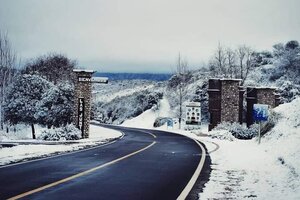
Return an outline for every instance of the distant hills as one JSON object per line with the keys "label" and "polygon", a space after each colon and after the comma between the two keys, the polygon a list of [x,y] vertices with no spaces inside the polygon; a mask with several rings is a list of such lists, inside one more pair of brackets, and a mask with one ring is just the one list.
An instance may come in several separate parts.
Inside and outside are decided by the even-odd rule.
{"label": "distant hills", "polygon": [[97,72],[93,75],[96,77],[108,77],[110,81],[111,80],[134,80],[139,79],[144,80],[161,81],[165,81],[169,79],[173,75],[169,74],[165,74],[139,73],[105,73]]}

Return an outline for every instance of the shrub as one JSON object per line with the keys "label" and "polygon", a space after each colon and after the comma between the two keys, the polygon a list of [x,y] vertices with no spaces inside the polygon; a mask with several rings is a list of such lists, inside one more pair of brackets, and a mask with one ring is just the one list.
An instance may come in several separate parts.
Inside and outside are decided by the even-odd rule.
{"label": "shrub", "polygon": [[39,139],[49,141],[58,141],[73,140],[77,140],[81,138],[81,131],[72,124],[70,124],[63,127],[52,129],[48,129],[43,131],[39,137]]}
{"label": "shrub", "polygon": [[235,138],[242,139],[251,139],[257,135],[258,133],[258,125],[255,124],[251,126],[248,128],[245,126],[238,123],[233,123],[225,122],[220,124],[214,129],[217,130],[228,130]]}

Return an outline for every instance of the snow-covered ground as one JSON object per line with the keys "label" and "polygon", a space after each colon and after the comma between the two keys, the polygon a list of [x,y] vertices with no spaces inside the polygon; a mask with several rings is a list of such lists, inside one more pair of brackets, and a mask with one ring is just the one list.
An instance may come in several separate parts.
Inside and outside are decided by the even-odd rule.
{"label": "snow-covered ground", "polygon": [[13,147],[0,148],[0,165],[3,165],[24,160],[29,160],[33,158],[44,157],[50,154],[57,154],[82,149],[88,146],[93,146],[109,142],[114,139],[121,137],[123,135],[119,132],[114,130],[101,127],[93,125],[90,126],[90,138],[86,139],[76,140],[78,141],[72,141],[68,144],[60,144],[60,142],[49,142],[45,141],[33,140],[29,138],[30,134],[26,129],[23,133],[19,133],[18,138],[22,138],[18,140],[16,135],[14,139],[8,139],[4,136],[0,137],[0,143],[12,143],[21,144]]}
{"label": "snow-covered ground", "polygon": [[[209,181],[205,185],[204,191],[200,195],[200,199],[300,199],[300,97],[290,103],[281,105],[274,110],[281,116],[275,127],[262,138],[260,146],[256,139],[248,140],[241,140],[235,139],[232,141],[229,140],[213,139],[204,135],[212,133],[207,131],[207,125],[203,125],[201,129],[195,133],[185,131],[168,129],[164,127],[159,128],[166,130],[186,135],[201,141],[206,145],[210,154],[212,162],[211,166],[212,170]],[[147,111],[135,118],[127,121],[122,125],[127,126],[132,126],[151,129],[156,115],[167,116],[169,111],[167,106],[162,106],[160,111]],[[168,101],[164,99],[163,104],[168,106]],[[224,132],[225,136],[229,134]]]}
{"label": "snow-covered ground", "polygon": [[122,122],[122,126],[130,127],[143,128],[153,128],[153,125],[156,118],[161,117],[170,117],[170,106],[168,100],[164,97],[159,103],[159,109],[157,110],[150,109],[146,111],[140,115],[135,118],[128,120],[126,120],[123,124]]}

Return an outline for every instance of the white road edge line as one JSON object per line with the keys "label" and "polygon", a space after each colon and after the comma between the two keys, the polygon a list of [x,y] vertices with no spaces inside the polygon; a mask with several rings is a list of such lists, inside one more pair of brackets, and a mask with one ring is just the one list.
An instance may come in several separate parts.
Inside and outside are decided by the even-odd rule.
{"label": "white road edge line", "polygon": [[204,148],[198,141],[194,139],[189,137],[189,138],[194,140],[200,147],[202,151],[202,153],[200,161],[192,177],[184,189],[178,197],[177,199],[180,200],[185,200],[189,193],[192,189],[198,178],[204,165],[206,156],[206,152]]}
{"label": "white road edge line", "polygon": [[[49,159],[73,154],[86,151],[91,150],[105,146],[112,144],[123,138],[125,135],[122,131],[118,131],[122,133],[122,136],[118,138],[113,141],[99,145],[92,147],[80,150],[76,150],[69,152],[65,152],[67,153],[62,152],[61,154],[50,156],[42,158],[35,159],[27,161],[19,162],[20,163],[9,164],[1,166],[0,165],[0,169],[14,166],[19,165],[25,164],[33,162],[42,161],[40,160],[45,160]],[[47,156],[47,154],[44,155]]]}
{"label": "white road edge line", "polygon": [[55,186],[69,181],[77,178],[91,173],[97,170],[113,164],[130,157],[141,152],[146,150],[156,144],[155,140],[154,142],[153,142],[149,145],[143,148],[131,153],[119,158],[109,162],[96,167],[90,169],[77,174],[71,176],[60,180],[46,185],[24,193],[18,195],[10,198],[7,200],[14,200],[22,198],[27,196],[41,191]]}

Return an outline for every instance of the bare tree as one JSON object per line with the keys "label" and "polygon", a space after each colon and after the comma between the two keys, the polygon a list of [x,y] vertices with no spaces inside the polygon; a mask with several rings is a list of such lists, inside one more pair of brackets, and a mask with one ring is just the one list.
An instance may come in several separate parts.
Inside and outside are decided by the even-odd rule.
{"label": "bare tree", "polygon": [[227,65],[228,71],[228,75],[226,75],[230,78],[237,78],[237,73],[238,69],[237,71],[236,59],[236,55],[235,51],[229,48],[227,48],[225,54],[226,52]]}
{"label": "bare tree", "polygon": [[212,60],[211,60],[210,64],[210,68],[213,72],[215,76],[225,77],[227,76],[226,61],[226,56],[224,47],[219,43]]}
{"label": "bare tree", "polygon": [[241,45],[243,46],[239,46],[237,50],[237,54],[238,58],[240,74],[239,78],[242,79],[242,83],[241,84],[243,85],[249,73],[249,72],[253,66],[254,56],[254,51],[249,47],[245,45]]}
{"label": "bare tree", "polygon": [[183,105],[184,99],[187,94],[187,83],[189,74],[188,65],[187,61],[181,58],[181,57],[180,53],[179,53],[176,65],[176,76],[178,81],[177,86],[178,97],[179,103],[179,111],[178,115],[179,121],[179,129],[181,129],[181,125],[183,116]]}
{"label": "bare tree", "polygon": [[209,65],[210,69],[211,72],[214,77],[225,78],[232,78],[234,75],[236,65],[235,62],[235,54],[231,49],[223,47],[220,43],[219,43],[214,55],[210,61]]}
{"label": "bare tree", "polygon": [[0,29],[0,129],[3,130],[4,126],[4,116],[3,105],[5,98],[5,93],[7,89],[7,87],[13,80],[13,78],[16,73],[15,65],[16,63],[17,58],[16,53],[12,50],[10,42],[8,38],[7,33],[2,33]]}

